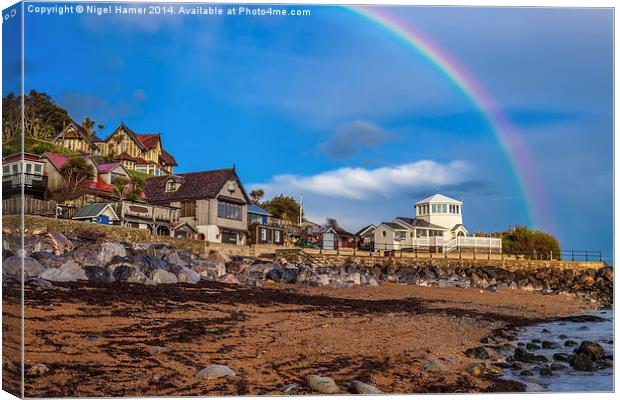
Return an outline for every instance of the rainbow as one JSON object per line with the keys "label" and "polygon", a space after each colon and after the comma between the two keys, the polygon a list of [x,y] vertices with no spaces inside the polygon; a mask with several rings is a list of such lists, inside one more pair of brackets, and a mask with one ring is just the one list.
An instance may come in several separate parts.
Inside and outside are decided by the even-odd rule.
{"label": "rainbow", "polygon": [[484,87],[460,64],[430,39],[411,26],[401,21],[381,8],[370,6],[346,6],[345,9],[363,17],[394,35],[425,58],[455,84],[458,88],[475,106],[482,113],[505,153],[511,166],[520,190],[526,202],[527,218],[531,224],[553,227],[547,192],[536,171],[530,152],[508,118]]}

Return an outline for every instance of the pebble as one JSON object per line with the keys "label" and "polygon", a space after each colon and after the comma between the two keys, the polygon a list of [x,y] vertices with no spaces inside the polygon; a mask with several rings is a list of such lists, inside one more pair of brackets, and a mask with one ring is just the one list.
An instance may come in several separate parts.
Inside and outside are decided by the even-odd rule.
{"label": "pebble", "polygon": [[427,372],[434,373],[446,372],[449,369],[439,361],[434,360],[429,362],[422,367],[423,370]]}
{"label": "pebble", "polygon": [[235,376],[235,373],[229,367],[222,365],[211,365],[201,370],[196,374],[196,378],[201,379],[216,379],[229,376]]}
{"label": "pebble", "polygon": [[315,375],[311,375],[307,377],[306,381],[310,389],[316,392],[324,394],[331,394],[338,393],[340,390],[332,378]]}
{"label": "pebble", "polygon": [[381,394],[381,391],[375,387],[357,380],[353,380],[350,384],[349,388],[352,393],[357,394],[370,394],[372,395]]}
{"label": "pebble", "polygon": [[49,372],[50,371],[49,367],[48,367],[44,364],[39,363],[32,366],[32,367],[28,369],[27,374],[31,376],[40,376],[45,374]]}

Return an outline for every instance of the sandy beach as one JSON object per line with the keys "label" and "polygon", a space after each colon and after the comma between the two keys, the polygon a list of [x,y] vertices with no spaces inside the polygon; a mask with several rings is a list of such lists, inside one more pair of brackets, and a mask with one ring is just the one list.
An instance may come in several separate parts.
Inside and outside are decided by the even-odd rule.
{"label": "sandy beach", "polygon": [[[103,286],[68,283],[52,288],[26,287],[26,370],[39,363],[49,366],[49,371],[40,375],[26,374],[25,394],[29,397],[90,396],[243,395],[280,394],[283,385],[299,383],[301,394],[311,392],[304,382],[309,374],[329,376],[345,391],[348,383],[356,379],[375,386],[385,393],[517,391],[522,389],[521,385],[496,378],[472,376],[466,369],[473,362],[462,354],[466,349],[477,346],[484,336],[497,333],[508,327],[528,325],[548,318],[567,315],[587,309],[591,305],[563,295],[544,295],[518,290],[482,291],[478,289],[438,288],[390,284],[376,287],[332,288],[311,288],[279,284],[260,288],[211,282],[201,282],[197,285],[168,285],[150,286],[121,283]],[[196,372],[212,364],[223,364],[234,370],[237,376],[213,380],[196,379]],[[18,326],[18,308],[5,301],[4,315],[7,326]],[[439,359],[448,370],[434,374],[423,370],[423,365]],[[5,286],[5,296],[18,295],[18,286]],[[16,380],[9,371],[5,376],[5,387]]]}

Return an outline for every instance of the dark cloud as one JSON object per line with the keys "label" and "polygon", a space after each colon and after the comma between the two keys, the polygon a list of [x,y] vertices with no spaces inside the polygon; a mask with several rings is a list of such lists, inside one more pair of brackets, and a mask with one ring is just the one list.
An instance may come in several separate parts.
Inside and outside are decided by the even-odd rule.
{"label": "dark cloud", "polygon": [[68,92],[61,94],[58,98],[58,104],[67,109],[72,117],[78,121],[87,116],[101,122],[107,121],[116,122],[120,120],[126,119],[142,112],[140,104],[145,98],[146,95],[142,89],[136,89],[128,96],[115,100],[110,100],[96,94],[83,92]]}
{"label": "dark cloud", "polygon": [[349,123],[338,128],[332,137],[326,142],[319,144],[319,149],[327,155],[331,160],[338,160],[353,156],[359,152],[362,148],[376,148],[390,139],[393,136],[381,128],[369,122],[359,120]]}

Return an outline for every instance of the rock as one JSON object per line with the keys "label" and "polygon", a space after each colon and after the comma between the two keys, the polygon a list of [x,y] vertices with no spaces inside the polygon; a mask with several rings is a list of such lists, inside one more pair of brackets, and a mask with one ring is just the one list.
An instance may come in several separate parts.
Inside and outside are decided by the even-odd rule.
{"label": "rock", "polygon": [[572,340],[567,340],[564,342],[564,346],[567,347],[573,347],[577,346],[578,343],[576,341]]}
{"label": "rock", "polygon": [[102,267],[96,266],[86,266],[83,270],[88,280],[93,283],[100,284],[107,284],[111,283],[115,281],[114,275],[108,270]]}
{"label": "rock", "polygon": [[585,354],[589,356],[592,361],[596,361],[601,360],[605,358],[605,354],[604,350],[600,344],[589,341],[583,341],[580,345],[576,352],[577,355],[581,354]]}
{"label": "rock", "polygon": [[489,359],[490,357],[487,350],[483,347],[482,346],[478,347],[472,348],[466,350],[464,353],[468,358],[479,359]]}
{"label": "rock", "polygon": [[234,377],[235,373],[229,367],[222,365],[211,365],[201,370],[196,374],[196,378],[201,379],[208,379],[206,380],[216,379],[229,376]]}
{"label": "rock", "polygon": [[496,340],[489,336],[486,336],[481,339],[480,343],[485,344],[492,345],[496,345],[498,344]]}
{"label": "rock", "polygon": [[553,375],[553,374],[552,370],[548,367],[542,367],[541,369],[540,367],[539,374],[542,376],[549,376]]}
{"label": "rock", "polygon": [[334,381],[334,380],[328,377],[324,377],[315,375],[309,375],[306,380],[308,387],[313,391],[318,392],[324,394],[331,394],[338,393],[340,390]]}
{"label": "rock", "polygon": [[70,272],[65,270],[57,269],[48,269],[38,276],[42,279],[53,282],[74,282],[78,280],[76,276]]}
{"label": "rock", "polygon": [[555,342],[547,341],[543,341],[542,344],[542,348],[545,349],[554,349],[559,348],[559,344],[558,344]]}
{"label": "rock", "polygon": [[529,350],[540,350],[541,348],[538,344],[530,342],[526,344],[526,348]]}
{"label": "rock", "polygon": [[115,256],[122,257],[126,257],[127,253],[125,247],[121,244],[117,242],[111,241],[103,240],[98,243],[98,258],[101,264],[104,265],[108,264]]}
{"label": "rock", "polygon": [[353,380],[349,385],[349,389],[352,393],[357,394],[365,394],[374,395],[381,394],[381,391],[375,387],[357,380]]}
{"label": "rock", "polygon": [[287,283],[295,283],[299,274],[299,270],[292,268],[275,268],[268,271],[266,275],[266,279],[270,279],[276,282]]}
{"label": "rock", "polygon": [[566,369],[567,368],[564,364],[556,362],[555,362],[551,364],[550,364],[549,368],[553,371],[557,371]]}
{"label": "rock", "polygon": [[282,387],[281,390],[285,395],[297,395],[301,389],[299,385],[295,384],[287,384]]}
{"label": "rock", "polygon": [[216,260],[210,260],[196,259],[191,261],[191,269],[197,272],[200,276],[204,278],[208,278],[214,280],[226,274],[226,267],[224,263]]}
{"label": "rock", "polygon": [[152,281],[157,284],[174,284],[178,282],[176,275],[170,272],[166,271],[162,269],[157,269],[152,275]]}
{"label": "rock", "polygon": [[70,251],[74,249],[74,244],[66,236],[59,232],[54,231],[50,231],[39,235],[38,236],[48,241],[52,246],[54,254],[62,254],[66,252]]}
{"label": "rock", "polygon": [[515,350],[515,351],[513,356],[514,360],[527,363],[532,363],[536,361],[535,359],[536,357],[533,353],[529,352],[523,348],[518,346]]}
{"label": "rock", "polygon": [[501,368],[488,363],[475,363],[468,366],[468,371],[472,374],[476,376],[484,375],[488,375],[499,376],[503,374],[503,370]]}
{"label": "rock", "polygon": [[123,282],[143,284],[154,284],[154,282],[136,268],[124,265],[122,265],[115,268],[113,274],[115,280]]}
{"label": "rock", "polygon": [[522,370],[524,367],[522,363],[518,362],[513,362],[512,364],[511,362],[510,368],[514,370]]}
{"label": "rock", "polygon": [[160,353],[165,350],[165,347],[159,346],[151,346],[147,351],[152,355]]}
{"label": "rock", "polygon": [[579,353],[574,356],[571,361],[571,365],[575,370],[584,371],[590,371],[594,370],[593,365],[593,360],[588,354],[584,353]]}
{"label": "rock", "polygon": [[520,375],[525,376],[531,376],[534,374],[529,370],[522,370],[520,373]]}
{"label": "rock", "polygon": [[47,270],[47,269],[36,260],[32,258],[28,257],[23,257],[13,256],[8,258],[2,262],[3,274],[19,279],[21,278],[21,270],[22,266],[21,264],[23,259],[24,277],[29,278],[37,277]]}
{"label": "rock", "polygon": [[183,254],[180,250],[175,249],[171,249],[162,259],[169,264],[173,265],[177,265],[183,267],[189,267],[191,260],[187,255]]}
{"label": "rock", "polygon": [[533,340],[532,338],[531,343],[541,343],[541,340],[536,338],[534,339]]}
{"label": "rock", "polygon": [[198,273],[187,267],[181,267],[179,272],[176,275],[179,282],[194,283],[198,283],[196,282],[200,281],[201,277]]}
{"label": "rock", "polygon": [[422,368],[424,371],[432,373],[440,373],[448,371],[448,368],[439,361],[435,360],[433,360],[424,365]]}
{"label": "rock", "polygon": [[613,368],[613,363],[610,362],[606,360],[600,360],[595,363],[594,367],[598,370],[602,369]]}
{"label": "rock", "polygon": [[542,354],[536,354],[538,355],[534,355],[534,361],[537,362],[546,362],[550,361],[548,357]]}
{"label": "rock", "polygon": [[49,367],[48,367],[44,364],[39,363],[34,365],[27,370],[27,375],[32,376],[39,376],[44,375],[50,371]]}
{"label": "rock", "polygon": [[36,260],[42,265],[47,268],[59,268],[62,264],[66,262],[65,257],[60,256],[50,252],[35,252],[29,255]]}
{"label": "rock", "polygon": [[239,280],[233,275],[231,274],[227,274],[217,280],[220,282],[230,284],[240,284]]}
{"label": "rock", "polygon": [[556,353],[553,355],[553,359],[557,361],[566,362],[570,362],[572,357],[571,355],[564,353]]}
{"label": "rock", "polygon": [[225,264],[231,261],[230,257],[216,250],[210,250],[208,256],[207,255],[207,260],[217,261],[221,262]]}

